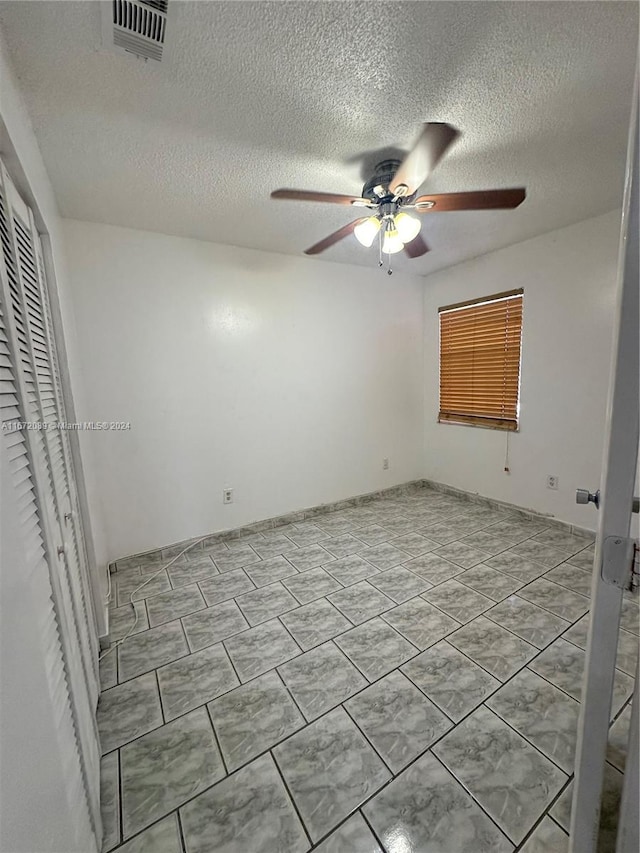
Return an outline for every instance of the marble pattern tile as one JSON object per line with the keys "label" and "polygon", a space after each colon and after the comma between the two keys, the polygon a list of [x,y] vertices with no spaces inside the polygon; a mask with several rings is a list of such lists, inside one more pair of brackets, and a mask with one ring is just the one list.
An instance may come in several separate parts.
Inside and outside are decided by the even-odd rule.
{"label": "marble pattern tile", "polygon": [[568,563],[564,563],[547,572],[544,576],[544,579],[551,581],[567,588],[582,595],[589,597],[591,593],[591,573],[578,568]]}
{"label": "marble pattern tile", "polygon": [[620,619],[620,627],[625,630],[638,636],[640,632],[640,611],[637,600],[632,601],[628,600],[623,600]]}
{"label": "marble pattern tile", "polygon": [[223,642],[241,681],[245,682],[295,657],[301,651],[291,636],[278,620],[274,620],[234,636]]}
{"label": "marble pattern tile", "polygon": [[428,525],[420,530],[420,533],[430,539],[437,542],[442,546],[450,543],[459,539],[461,535],[466,535],[446,521],[439,521],[434,524]]}
{"label": "marble pattern tile", "polygon": [[568,559],[571,555],[566,552],[558,550],[542,543],[530,539],[526,541],[516,545],[512,548],[512,552],[531,560],[539,563],[547,568],[553,568]]}
{"label": "marble pattern tile", "polygon": [[244,545],[240,546],[236,544],[234,548],[229,550],[226,554],[218,554],[213,557],[214,562],[219,571],[223,573],[254,564],[260,562],[260,558],[250,545]]}
{"label": "marble pattern tile", "polygon": [[173,813],[147,829],[127,842],[118,849],[117,853],[182,853],[182,848],[177,817],[177,813]]}
{"label": "marble pattern tile", "polygon": [[327,599],[323,598],[298,608],[282,616],[281,621],[301,648],[306,651],[352,628],[352,623],[341,614]]}
{"label": "marble pattern tile", "polygon": [[391,540],[391,544],[413,557],[419,556],[439,548],[440,544],[416,532],[408,532],[395,537]]}
{"label": "marble pattern tile", "polygon": [[512,576],[525,583],[531,582],[544,574],[547,570],[545,567],[510,551],[505,551],[485,561],[485,565]]}
{"label": "marble pattern tile", "polygon": [[203,594],[207,606],[211,606],[222,602],[254,589],[254,585],[242,569],[238,569],[199,583],[199,586]]}
{"label": "marble pattern tile", "polygon": [[130,630],[134,624],[136,614],[137,616],[137,622],[131,634],[132,635],[139,633],[150,628],[149,624],[145,602],[142,600],[109,611],[109,636],[112,644],[117,642],[125,636]]}
{"label": "marble pattern tile", "polygon": [[100,764],[100,795],[101,817],[103,829],[102,848],[102,853],[107,853],[119,844],[120,838],[120,816],[118,752],[114,751],[102,758]]}
{"label": "marble pattern tile", "polygon": [[593,571],[595,556],[595,547],[589,547],[570,557],[568,561],[570,564],[589,572]]}
{"label": "marble pattern tile", "polygon": [[286,556],[297,551],[299,546],[285,535],[276,532],[269,537],[265,537],[264,542],[260,543],[254,543],[252,546],[254,551],[264,560],[280,555]]}
{"label": "marble pattern tile", "polygon": [[460,652],[445,641],[441,641],[403,666],[400,670],[413,681],[421,691],[445,712],[454,722],[458,722],[480,704],[500,686],[500,682]]}
{"label": "marble pattern tile", "polygon": [[391,532],[379,524],[372,524],[354,531],[354,535],[368,546],[373,546],[389,540],[392,536]]}
{"label": "marble pattern tile", "polygon": [[569,836],[550,818],[545,816],[541,822],[521,849],[521,853],[569,853]]}
{"label": "marble pattern tile", "polygon": [[122,643],[115,652],[118,656],[118,670],[120,682],[133,678],[179,658],[187,654],[189,650],[180,621],[176,620],[151,629],[129,638]]}
{"label": "marble pattern tile", "polygon": [[378,590],[372,587],[366,580],[327,596],[329,600],[354,624],[359,624],[393,607],[394,602]]}
{"label": "marble pattern tile", "polygon": [[560,551],[567,552],[568,555],[573,555],[593,544],[594,540],[593,536],[576,535],[561,529],[550,527],[544,531],[535,535],[531,541],[534,542],[539,542],[545,545],[550,546]]}
{"label": "marble pattern tile", "polygon": [[337,581],[321,567],[317,567],[284,580],[283,584],[294,596],[300,604],[305,604],[327,595],[342,588],[341,584]]}
{"label": "marble pattern tile", "polygon": [[538,579],[519,590],[519,596],[545,609],[570,622],[574,622],[588,611],[590,602],[588,598],[543,578]]}
{"label": "marble pattern tile", "polygon": [[396,566],[405,561],[410,559],[410,555],[388,542],[384,542],[377,545],[372,546],[361,552],[361,556],[378,569],[382,571]]}
{"label": "marble pattern tile", "polygon": [[508,519],[493,524],[486,528],[488,532],[511,541],[517,543],[529,539],[549,526],[543,523],[537,524],[523,520]]}
{"label": "marble pattern tile", "polygon": [[335,558],[318,543],[302,546],[299,550],[289,555],[290,562],[295,566],[298,571],[303,572],[321,565],[330,564]]}
{"label": "marble pattern tile", "polygon": [[207,555],[203,555],[197,560],[188,560],[183,563],[173,565],[167,571],[171,586],[175,589],[218,575],[218,570],[215,566],[211,558]]}
{"label": "marble pattern tile", "polygon": [[183,807],[180,811],[187,850],[191,853],[231,853],[265,853],[276,850],[280,853],[303,853],[311,847],[270,755],[264,755]]}
{"label": "marble pattern tile", "polygon": [[415,526],[413,519],[403,515],[398,515],[394,517],[386,519],[384,523],[385,528],[395,537],[413,531]]}
{"label": "marble pattern tile", "polygon": [[[622,787],[623,774],[606,762],[605,769],[597,850],[603,853],[613,853],[616,846],[617,823]],[[549,814],[569,833],[573,789],[573,782],[571,782],[551,809]]]}
{"label": "marble pattern tile", "polygon": [[[462,544],[482,552],[486,555],[494,556],[511,548],[513,543],[508,540],[491,533],[487,530],[480,530],[467,536],[460,540]],[[486,561],[486,556],[483,561]]]}
{"label": "marble pattern tile", "polygon": [[486,612],[485,616],[535,646],[541,649],[547,646],[570,626],[569,622],[547,611],[516,595],[512,595]]}
{"label": "marble pattern tile", "polygon": [[206,708],[200,708],[132,742],[121,749],[122,801],[124,838],[128,838],[161,818],[223,777],[225,773]]}
{"label": "marble pattern tile", "polygon": [[170,721],[236,687],[239,683],[222,643],[204,649],[158,669],[157,673],[165,719]]}
{"label": "marble pattern tile", "polygon": [[579,707],[579,703],[533,672],[525,668],[486,701],[487,706],[568,774],[573,774]]}
{"label": "marble pattern tile", "polygon": [[412,559],[404,563],[405,567],[422,577],[434,585],[442,583],[462,573],[465,569],[433,553],[428,553]]}
{"label": "marble pattern tile", "polygon": [[435,555],[440,556],[461,567],[467,569],[471,568],[482,562],[491,555],[471,547],[459,541],[455,541],[446,545],[433,552]]}
{"label": "marble pattern tile", "polygon": [[107,654],[99,661],[99,670],[100,690],[103,691],[109,689],[117,684],[117,651],[113,644]]}
{"label": "marble pattern tile", "polygon": [[365,549],[367,545],[350,533],[347,533],[330,539],[324,540],[322,544],[325,549],[334,557],[339,558],[358,553]]}
{"label": "marble pattern tile", "polygon": [[147,599],[146,604],[149,617],[149,623],[152,628],[205,608],[206,604],[197,583],[177,589],[156,595]]}
{"label": "marble pattern tile", "polygon": [[331,563],[326,568],[327,572],[339,582],[344,587],[352,585],[361,581],[378,573],[380,571],[358,555],[348,555],[348,556],[338,559]]}
{"label": "marble pattern tile", "polygon": [[323,842],[314,849],[314,853],[383,853],[375,838],[358,811],[336,830]]}
{"label": "marble pattern tile", "polygon": [[367,682],[353,665],[331,641],[294,659],[278,668],[280,675],[307,721],[311,721],[342,702],[366,686]]}
{"label": "marble pattern tile", "polygon": [[343,709],[339,708],[325,715],[275,748],[273,753],[313,842],[319,840],[373,794],[391,778],[388,770]]}
{"label": "marble pattern tile", "polygon": [[404,771],[368,803],[362,810],[388,852],[425,853],[512,853],[514,847],[463,788],[429,751]]}
{"label": "marble pattern tile", "polygon": [[411,761],[423,752],[452,726],[451,722],[415,685],[399,672],[395,671],[344,703],[346,709],[394,775],[398,773]]}
{"label": "marble pattern tile", "polygon": [[431,583],[401,566],[396,566],[370,578],[369,583],[374,586],[398,604],[403,603],[408,600],[431,588]]}
{"label": "marble pattern tile", "polygon": [[335,643],[353,662],[369,681],[374,681],[397,667],[417,654],[419,650],[399,634],[387,623],[376,617],[349,631],[336,638]]}
{"label": "marble pattern tile", "polygon": [[[583,672],[585,664],[585,651],[560,637],[540,654],[529,664],[529,668],[579,701],[581,697]],[[616,715],[630,696],[633,690],[633,679],[616,669],[612,700],[612,718]]]}
{"label": "marble pattern tile", "polygon": [[480,564],[458,576],[457,580],[495,601],[499,601],[514,593],[523,586],[523,582],[512,576],[495,570],[484,564]]}
{"label": "marble pattern tile", "polygon": [[250,625],[255,626],[299,606],[295,598],[278,582],[242,595],[236,598],[236,602]]}
{"label": "marble pattern tile", "polygon": [[416,598],[385,613],[383,617],[386,621],[419,649],[423,650],[452,632],[459,628],[459,623],[425,601],[421,598]]}
{"label": "marble pattern tile", "polygon": [[232,772],[281,741],[305,725],[305,721],[276,672],[271,671],[233,690],[210,703],[208,707],[228,771]]}
{"label": "marble pattern tile", "polygon": [[260,563],[245,568],[246,573],[257,588],[263,587],[282,579],[298,573],[296,568],[282,555],[278,555],[264,560]]}
{"label": "marble pattern tile", "polygon": [[322,541],[332,538],[333,535],[322,529],[314,523],[305,522],[301,524],[296,525],[296,530],[288,533],[288,537],[300,547],[307,547]]}
{"label": "marble pattern tile", "polygon": [[163,719],[155,673],[149,673],[113,687],[100,694],[97,711],[97,721],[102,753],[107,753],[163,724]]}
{"label": "marble pattern tile", "polygon": [[538,651],[535,647],[482,616],[470,622],[448,637],[448,641],[460,651],[501,681],[505,681],[532,659]]}
{"label": "marble pattern tile", "polygon": [[[116,598],[118,607],[129,605],[133,594],[133,601],[141,600],[153,595],[172,590],[166,570],[154,577],[145,578],[128,574],[123,576],[116,575],[112,580],[112,584],[115,583],[116,593]],[[141,590],[137,588],[144,584]]]}
{"label": "marble pattern tile", "polygon": [[433,748],[433,752],[460,781],[511,840],[517,844],[521,842],[567,781],[567,776],[497,716],[485,707],[479,707]]}
{"label": "marble pattern tile", "polygon": [[424,599],[461,623],[467,622],[494,606],[494,601],[471,588],[460,583],[455,579],[438,585],[422,595]]}
{"label": "marble pattern tile", "polygon": [[607,753],[607,761],[622,772],[624,772],[625,768],[631,720],[631,704],[628,704],[620,714],[612,725],[609,731],[609,735]]}
{"label": "marble pattern tile", "polygon": [[229,600],[218,605],[204,609],[183,618],[182,622],[189,646],[191,651],[194,652],[219,642],[247,629],[249,625],[233,600]]}

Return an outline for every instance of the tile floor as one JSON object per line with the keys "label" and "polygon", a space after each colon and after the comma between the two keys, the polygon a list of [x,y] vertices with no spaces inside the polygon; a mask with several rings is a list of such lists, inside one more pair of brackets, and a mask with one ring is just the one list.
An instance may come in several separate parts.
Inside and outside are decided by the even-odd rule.
{"label": "tile floor", "polygon": [[[137,631],[100,664],[103,689],[97,713],[102,744],[104,850],[125,853],[441,853],[559,853],[567,852],[571,781],[587,629],[592,541],[518,515],[433,490],[418,489],[398,497],[386,498],[189,553],[142,590],[136,603],[140,620]],[[619,792],[638,638],[638,600],[626,597],[618,660],[601,850],[611,851],[611,814]],[[145,560],[114,575],[113,640],[124,635],[133,620],[130,592],[163,564]]]}

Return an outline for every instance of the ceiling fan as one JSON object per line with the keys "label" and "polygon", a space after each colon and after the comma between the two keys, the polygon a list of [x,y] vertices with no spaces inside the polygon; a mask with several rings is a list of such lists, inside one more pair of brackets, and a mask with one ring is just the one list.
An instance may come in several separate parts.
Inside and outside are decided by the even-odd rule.
{"label": "ceiling fan", "polygon": [[420,235],[421,221],[406,211],[412,211],[417,214],[433,212],[515,208],[526,198],[525,188],[515,188],[425,195],[416,197],[418,190],[459,135],[459,131],[447,123],[423,123],[421,132],[415,144],[402,160],[388,159],[378,163],[371,178],[365,183],[360,197],[292,189],[278,189],[270,194],[273,199],[323,202],[370,209],[372,213],[366,217],[354,220],[304,251],[307,255],[319,254],[352,233],[363,246],[370,247],[378,236],[381,267],[383,253],[389,255],[403,251],[412,259],[423,255],[430,249]]}

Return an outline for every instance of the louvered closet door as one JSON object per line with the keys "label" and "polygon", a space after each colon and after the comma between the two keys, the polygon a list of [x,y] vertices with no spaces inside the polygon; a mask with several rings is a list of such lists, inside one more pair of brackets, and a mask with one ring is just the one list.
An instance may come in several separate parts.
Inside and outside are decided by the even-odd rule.
{"label": "louvered closet door", "polygon": [[[68,437],[57,425],[66,420],[41,248],[31,212],[19,197],[3,165],[0,191],[0,226],[2,233],[3,261],[0,266],[8,356],[12,358],[21,421],[42,426],[13,433],[5,430],[5,440],[15,440],[16,464],[29,462],[30,489],[36,488],[32,523],[38,526],[42,554],[40,567],[48,572],[53,598],[56,627],[60,635],[66,682],[69,689],[73,723],[87,800],[94,830],[100,838],[99,785],[100,750],[95,715],[99,686],[97,663],[98,645]],[[22,448],[28,451],[23,458],[17,452]],[[14,437],[23,434],[22,442]]]}

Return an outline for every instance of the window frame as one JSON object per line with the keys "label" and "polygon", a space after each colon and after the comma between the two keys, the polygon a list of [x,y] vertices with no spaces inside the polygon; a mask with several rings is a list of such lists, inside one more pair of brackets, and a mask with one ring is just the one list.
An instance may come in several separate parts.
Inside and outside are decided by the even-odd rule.
{"label": "window frame", "polygon": [[520,432],[522,367],[523,336],[523,315],[520,323],[520,338],[516,400],[516,414],[515,421],[507,418],[499,418],[492,415],[471,414],[466,416],[459,413],[448,413],[442,409],[442,327],[441,318],[443,313],[503,301],[517,297],[521,298],[522,312],[524,316],[524,288],[519,288],[482,297],[438,307],[438,391],[439,395],[437,420],[438,424],[444,424],[510,432]]}

